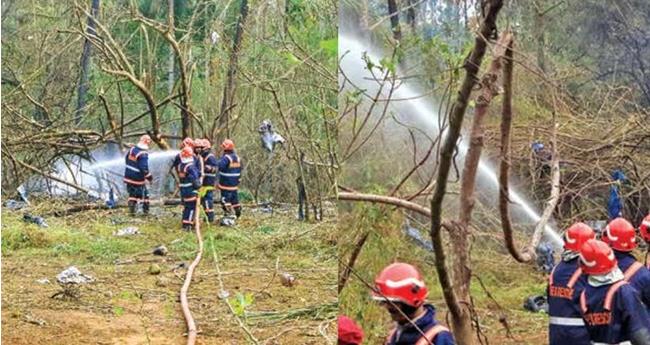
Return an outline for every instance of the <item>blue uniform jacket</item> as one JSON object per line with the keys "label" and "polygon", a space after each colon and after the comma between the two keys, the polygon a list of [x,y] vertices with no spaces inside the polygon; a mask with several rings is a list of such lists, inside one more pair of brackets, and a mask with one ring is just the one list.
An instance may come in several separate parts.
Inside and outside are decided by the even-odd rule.
{"label": "blue uniform jacket", "polygon": [[618,262],[618,266],[624,274],[626,279],[638,292],[642,301],[650,312],[650,271],[640,263],[638,263],[635,257],[628,253],[616,251],[614,252]]}
{"label": "blue uniform jacket", "polygon": [[125,157],[125,163],[126,163],[124,175],[124,182],[133,185],[144,185],[146,179],[150,179],[151,175],[149,171],[148,160],[148,152],[136,146],[130,148]]}
{"label": "blue uniform jacket", "polygon": [[[392,330],[386,341],[386,345],[414,345],[422,338],[422,334],[411,324],[399,325],[398,327]],[[438,324],[435,315],[437,314],[434,306],[428,304],[424,306],[426,313],[414,321],[415,323],[420,330],[425,333]],[[433,339],[433,345],[454,345],[455,343],[452,334],[447,330],[442,330]],[[426,340],[422,339],[425,342],[426,344]]]}
{"label": "blue uniform jacket", "polygon": [[217,178],[218,164],[217,158],[210,152],[205,152],[201,154],[204,165],[204,171],[203,186],[216,186],[217,182]]}
{"label": "blue uniform jacket", "polygon": [[626,281],[622,280],[616,283],[595,287],[587,284],[580,297],[580,305],[584,320],[591,339],[594,343],[617,344],[626,341],[630,341],[631,334],[641,329],[650,327],[650,320],[646,310],[641,302],[637,291]]}
{"label": "blue uniform jacket", "polygon": [[218,160],[217,165],[219,172],[219,181],[218,185],[219,189],[232,191],[237,190],[240,182],[241,172],[242,168],[240,158],[233,152],[227,152]]}
{"label": "blue uniform jacket", "polygon": [[590,345],[589,335],[583,321],[578,304],[578,299],[586,284],[586,276],[583,275],[579,266],[579,260],[577,257],[568,261],[560,261],[553,269],[549,277],[549,283],[547,289],[547,293],[549,308],[549,345]]}
{"label": "blue uniform jacket", "polygon": [[190,163],[181,163],[177,168],[177,172],[179,176],[180,180],[180,191],[183,201],[192,201],[192,197],[195,201],[197,195],[197,191],[200,187],[200,177],[198,169],[197,169],[194,161]]}

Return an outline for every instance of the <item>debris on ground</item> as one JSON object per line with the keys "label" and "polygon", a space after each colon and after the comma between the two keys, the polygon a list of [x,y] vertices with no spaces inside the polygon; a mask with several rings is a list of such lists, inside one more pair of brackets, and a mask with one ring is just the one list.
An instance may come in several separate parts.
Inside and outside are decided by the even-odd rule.
{"label": "debris on ground", "polygon": [[535,296],[530,296],[525,300],[523,305],[524,309],[535,313],[548,313],[548,308],[549,308],[547,300],[545,296],[537,295]]}
{"label": "debris on ground", "polygon": [[187,264],[184,262],[180,262],[182,263],[179,263],[172,268],[172,272],[174,270],[180,269],[183,269],[187,268]]}
{"label": "debris on ground", "polygon": [[91,276],[83,274],[74,266],[70,266],[56,276],[57,281],[62,288],[62,290],[52,295],[51,298],[54,298],[60,296],[67,297],[73,299],[78,299],[81,294],[80,285],[92,282],[96,279]]}
{"label": "debris on ground", "polygon": [[151,264],[148,270],[149,274],[156,275],[161,273],[161,269],[159,265],[157,264]]}
{"label": "debris on ground", "polygon": [[45,219],[39,216],[34,216],[28,213],[25,213],[23,217],[23,221],[30,223],[33,223],[38,225],[41,227],[45,228],[49,227],[47,223],[46,224]]}
{"label": "debris on ground", "polygon": [[163,256],[167,255],[168,251],[168,249],[163,245],[159,245],[153,249],[153,254],[156,255]]}
{"label": "debris on ground", "polygon": [[431,242],[426,240],[421,234],[419,230],[410,226],[408,221],[404,223],[402,228],[405,235],[413,240],[416,244],[425,249],[429,251],[433,251],[433,247]]}
{"label": "debris on ground", "polygon": [[169,279],[163,276],[159,276],[156,281],[155,285],[159,287],[166,287],[168,286],[170,282]]}
{"label": "debris on ground", "polygon": [[5,202],[5,207],[10,210],[19,210],[24,208],[28,206],[28,205],[26,202],[22,201],[18,201],[11,199],[10,199]]}
{"label": "debris on ground", "polygon": [[223,289],[219,291],[217,295],[219,299],[227,299],[230,295],[230,294],[227,290],[223,290]]}
{"label": "debris on ground", "polygon": [[45,278],[40,279],[36,280],[37,283],[42,284],[48,284],[50,283],[49,279]]}
{"label": "debris on ground", "polygon": [[116,232],[113,232],[113,235],[116,236],[129,236],[141,234],[138,227],[126,227],[128,228],[121,229]]}
{"label": "debris on ground", "polygon": [[220,219],[220,225],[223,226],[228,226],[226,227],[234,226],[235,224],[235,219],[231,217],[227,216]]}
{"label": "debris on ground", "polygon": [[74,266],[70,266],[56,276],[58,283],[63,284],[83,284],[88,283],[94,281],[94,278],[91,276],[83,274]]}
{"label": "debris on ground", "polygon": [[282,272],[279,276],[280,276],[280,280],[282,285],[286,287],[292,287],[294,286],[296,282],[296,278],[292,275],[286,272]]}
{"label": "debris on ground", "polygon": [[44,320],[36,318],[29,314],[27,314],[23,316],[22,320],[28,323],[34,324],[39,326],[43,326],[47,324],[46,323]]}

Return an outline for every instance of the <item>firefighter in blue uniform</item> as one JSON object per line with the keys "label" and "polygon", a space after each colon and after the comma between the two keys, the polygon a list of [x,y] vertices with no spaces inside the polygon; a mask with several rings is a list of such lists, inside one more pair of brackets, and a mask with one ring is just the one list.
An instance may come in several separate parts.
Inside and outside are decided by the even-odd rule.
{"label": "firefighter in blue uniform", "polygon": [[230,216],[233,210],[238,219],[241,215],[241,206],[239,202],[238,192],[238,188],[240,181],[242,166],[240,158],[234,151],[234,144],[232,140],[226,138],[221,145],[224,153],[217,163],[219,178],[218,185],[221,195],[221,204],[226,216]]}
{"label": "firefighter in blue uniform", "polygon": [[589,335],[582,319],[579,307],[576,302],[586,283],[586,277],[582,273],[579,263],[579,250],[586,241],[595,238],[595,232],[588,225],[579,222],[574,224],[567,229],[564,235],[564,251],[560,262],[552,269],[547,290],[549,309],[549,345],[590,345]]}
{"label": "firefighter in blue uniform", "polygon": [[631,252],[637,247],[635,230],[632,224],[623,218],[616,218],[609,223],[603,233],[602,240],[606,243],[613,249],[620,269],[624,275],[624,279],[639,291],[641,299],[647,307],[650,307],[650,271],[640,262],[638,262]]}
{"label": "firefighter in blue uniform", "polygon": [[[194,140],[190,138],[186,138],[182,141],[180,149],[182,150],[186,147],[191,147],[193,150],[194,146]],[[178,167],[181,163],[181,153],[179,152],[174,158],[171,168],[176,171]]]}
{"label": "firefighter in blue uniform", "polygon": [[396,324],[386,339],[385,345],[454,345],[455,343],[452,335],[448,329],[436,320],[436,310],[433,305],[424,303],[428,293],[427,289],[419,271],[412,265],[398,262],[388,266],[381,271],[375,280],[375,290],[372,295],[373,299],[380,302],[387,310]]}
{"label": "firefighter in blue uniform", "polygon": [[618,267],[616,258],[612,249],[604,242],[596,240],[588,240],[581,248],[580,253],[581,269],[587,276],[587,283],[579,298],[579,304],[583,318],[593,344],[619,344],[646,345],[650,344],[650,319],[646,310],[641,301],[637,290],[626,281],[622,272]]}
{"label": "firefighter in blue uniform", "polygon": [[211,151],[211,144],[208,139],[199,139],[199,144],[201,148],[200,157],[203,163],[203,176],[202,187],[205,191],[205,193],[202,197],[201,203],[206,213],[209,222],[211,223],[215,221],[214,204],[214,192],[217,182],[217,159]]}
{"label": "firefighter in blue uniform", "polygon": [[193,228],[196,209],[196,204],[198,193],[198,189],[201,187],[199,174],[194,159],[193,147],[187,146],[181,151],[180,156],[181,162],[176,169],[180,180],[179,184],[181,197],[184,206],[182,218],[182,226],[183,230],[189,231]]}
{"label": "firefighter in blue uniform", "polygon": [[138,203],[142,203],[144,215],[149,213],[149,195],[146,186],[146,181],[153,181],[153,177],[149,170],[148,161],[148,155],[147,151],[151,142],[151,138],[147,135],[142,135],[137,145],[130,148],[126,155],[125,160],[126,165],[123,179],[126,184],[128,195],[128,206],[130,214],[134,216]]}

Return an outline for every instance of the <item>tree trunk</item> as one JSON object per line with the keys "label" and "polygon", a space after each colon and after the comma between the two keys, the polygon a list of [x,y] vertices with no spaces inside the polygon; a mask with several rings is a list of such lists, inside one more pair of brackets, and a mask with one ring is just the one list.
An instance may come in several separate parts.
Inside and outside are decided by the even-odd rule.
{"label": "tree trunk", "polygon": [[219,142],[224,138],[230,136],[230,127],[229,120],[234,96],[235,82],[235,75],[237,71],[237,63],[243,37],[243,30],[248,14],[248,0],[241,0],[240,9],[240,14],[233,39],[231,54],[230,54],[228,70],[224,87],[219,115],[213,125],[211,136],[215,142]]}
{"label": "tree trunk", "polygon": [[[79,124],[83,116],[85,110],[89,79],[88,75],[90,64],[92,42],[88,38],[84,42],[80,63],[80,77],[78,85],[78,94],[77,105],[75,113],[75,123]],[[86,31],[88,35],[96,35],[95,26],[95,18],[99,15],[100,0],[92,0],[90,16],[88,16],[87,27]]]}
{"label": "tree trunk", "polygon": [[399,13],[397,5],[396,0],[388,0],[388,9],[390,17],[391,29],[393,33],[393,37],[397,42],[401,41],[401,32],[399,22]]}
{"label": "tree trunk", "polygon": [[417,7],[415,0],[408,0],[407,3],[408,7],[407,12],[407,22],[411,28],[412,32],[416,32],[416,5]]}
{"label": "tree trunk", "polygon": [[[446,266],[444,248],[441,233],[442,202],[446,193],[446,187],[452,160],[459,136],[465,112],[471,92],[476,83],[478,71],[486,50],[486,38],[491,37],[496,30],[496,17],[503,4],[502,0],[491,0],[486,3],[487,9],[475,40],[475,45],[464,66],[466,73],[464,80],[450,114],[448,132],[443,145],[440,156],[438,173],[436,179],[435,189],[431,201],[431,229],[430,233],[436,259],[436,269],[446,303],[452,316],[452,327],[456,340],[459,344],[470,345],[474,344],[474,339],[471,327],[471,320],[470,311],[465,306],[461,306],[459,299],[451,284]],[[460,247],[453,250],[462,250]]]}
{"label": "tree trunk", "polygon": [[537,62],[539,67],[543,73],[547,74],[547,68],[545,52],[545,45],[544,26],[545,22],[544,19],[543,4],[539,1],[533,1],[534,12],[534,19],[533,34],[535,38],[537,54]]}
{"label": "tree trunk", "polygon": [[[173,92],[175,80],[175,55],[172,47],[170,45],[169,50],[168,62],[167,75],[167,79],[168,93],[170,94]],[[172,36],[175,30],[174,23],[174,0],[168,0],[168,29]]]}

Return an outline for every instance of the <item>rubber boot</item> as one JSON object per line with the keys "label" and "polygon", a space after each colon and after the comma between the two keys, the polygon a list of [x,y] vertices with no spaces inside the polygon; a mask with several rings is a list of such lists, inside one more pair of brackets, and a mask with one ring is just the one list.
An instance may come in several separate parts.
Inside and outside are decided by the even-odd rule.
{"label": "rubber boot", "polygon": [[234,208],[236,217],[239,218],[241,217],[241,207],[236,207]]}
{"label": "rubber boot", "polygon": [[128,205],[129,213],[131,216],[135,216],[136,208],[137,203],[134,201],[128,201]]}
{"label": "rubber boot", "polygon": [[190,232],[192,231],[193,227],[191,224],[183,224],[182,229],[183,231]]}
{"label": "rubber boot", "polygon": [[149,214],[150,206],[149,202],[144,202],[143,205],[143,211],[144,215],[148,215]]}

